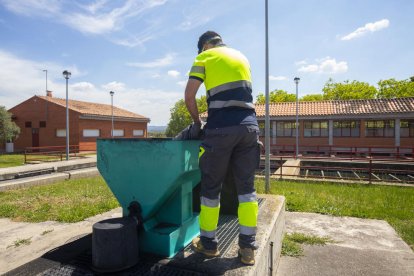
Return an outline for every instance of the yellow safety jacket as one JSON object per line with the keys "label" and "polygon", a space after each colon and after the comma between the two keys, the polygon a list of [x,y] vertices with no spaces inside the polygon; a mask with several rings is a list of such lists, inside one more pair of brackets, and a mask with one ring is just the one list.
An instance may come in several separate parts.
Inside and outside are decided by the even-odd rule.
{"label": "yellow safety jacket", "polygon": [[214,47],[201,53],[197,56],[189,73],[189,77],[202,81],[205,85],[207,93],[208,115],[207,128],[216,128],[243,124],[248,125],[257,125],[252,95],[252,90],[250,66],[246,57],[240,52],[234,49],[224,46]]}

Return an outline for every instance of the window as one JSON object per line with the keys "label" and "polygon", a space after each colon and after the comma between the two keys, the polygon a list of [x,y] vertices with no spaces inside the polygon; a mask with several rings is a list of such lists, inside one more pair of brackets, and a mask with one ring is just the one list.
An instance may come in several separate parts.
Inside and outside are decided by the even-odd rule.
{"label": "window", "polygon": [[400,136],[403,137],[414,137],[414,120],[401,120],[400,123]]}
{"label": "window", "polygon": [[328,121],[306,121],[308,122],[304,122],[304,137],[327,137],[328,135]]}
{"label": "window", "polygon": [[260,136],[265,136],[265,122],[258,122],[259,126]]}
{"label": "window", "polygon": [[276,135],[278,137],[295,137],[296,135],[296,122],[277,122],[277,126]]}
{"label": "window", "polygon": [[360,121],[334,121],[333,126],[333,136],[336,137],[359,137],[360,135]]}
{"label": "window", "polygon": [[46,121],[40,121],[39,123],[39,127],[42,128],[46,128]]}
{"label": "window", "polygon": [[56,137],[66,137],[66,129],[57,129],[56,132]]}
{"label": "window", "polygon": [[25,122],[25,127],[27,128],[31,128],[32,126],[32,122],[28,121]]}
{"label": "window", "polygon": [[144,131],[142,130],[133,130],[133,136],[143,136],[144,135]]}
{"label": "window", "polygon": [[83,137],[99,137],[100,135],[100,130],[98,129],[84,129],[83,132]]}
{"label": "window", "polygon": [[124,135],[124,130],[122,129],[114,129],[113,132],[113,137],[123,137]]}
{"label": "window", "polygon": [[365,135],[368,137],[394,137],[394,120],[376,120],[374,121],[366,121],[365,124]]}

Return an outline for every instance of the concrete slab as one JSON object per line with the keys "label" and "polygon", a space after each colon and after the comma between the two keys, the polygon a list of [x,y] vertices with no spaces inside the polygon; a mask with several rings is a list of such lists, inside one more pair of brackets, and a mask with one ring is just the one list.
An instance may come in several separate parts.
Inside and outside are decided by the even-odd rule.
{"label": "concrete slab", "polygon": [[385,221],[369,219],[363,219],[348,217],[338,217],[309,213],[296,213],[286,212],[286,229],[288,233],[297,232],[320,236],[328,236],[336,242],[325,246],[304,246],[304,256],[299,258],[287,257],[282,257],[277,275],[281,276],[288,275],[407,275],[414,275],[414,253],[406,243],[400,238],[392,227]]}
{"label": "concrete slab", "polygon": [[[64,243],[71,244],[75,243],[74,239],[78,238],[76,248],[61,251],[62,247],[51,252],[63,251],[58,254],[65,256],[73,255],[67,261],[75,257],[91,244],[90,235],[86,236],[90,239],[85,239],[86,243],[78,243],[80,235],[90,233],[93,223],[101,220],[110,215],[121,215],[121,209],[72,225],[56,224],[52,222],[32,225],[18,223],[2,231],[2,227],[0,223],[0,234],[9,238],[1,245],[0,258],[0,274],[10,271],[9,275],[17,274],[22,275],[37,275],[43,271],[61,266],[62,258],[44,257],[43,253]],[[245,266],[240,263],[237,254],[238,247],[236,238],[225,255],[217,258],[207,259],[202,255],[189,250],[183,251],[182,255],[177,256],[172,259],[165,259],[157,260],[153,268],[167,267],[189,271],[194,274],[207,275],[274,275],[280,258],[281,240],[284,230],[285,198],[281,196],[267,196],[259,210],[257,239],[259,247],[256,254],[256,266]],[[28,245],[23,245],[16,248],[7,246],[18,238],[25,238],[32,236],[32,243]],[[56,230],[43,235],[41,234],[52,227]],[[93,275],[93,271],[85,270],[86,275]],[[4,224],[14,224],[7,220]],[[33,259],[42,255],[42,258]],[[18,266],[14,271],[10,270]],[[56,238],[61,242],[55,241]],[[144,255],[140,256],[145,259]],[[78,253],[74,253],[77,249]]]}
{"label": "concrete slab", "polygon": [[91,177],[100,175],[96,167],[92,167],[94,168],[89,168],[70,171],[50,174],[30,177],[19,179],[8,180],[4,181],[0,181],[0,192],[13,189],[25,188],[26,187],[44,185],[53,183],[59,181],[71,179],[76,179],[80,178]]}
{"label": "concrete slab", "polygon": [[0,181],[15,179],[16,175],[33,171],[50,170],[51,169],[56,172],[60,172],[72,170],[85,168],[96,167],[96,154],[91,156],[84,157],[67,161],[46,162],[39,164],[29,164],[21,166],[5,168],[0,168]]}
{"label": "concrete slab", "polygon": [[283,163],[282,167],[278,168],[274,173],[273,176],[277,177],[281,175],[284,177],[286,176],[290,177],[294,177],[299,175],[300,173],[300,164],[301,160],[299,159],[288,159]]}
{"label": "concrete slab", "polygon": [[[37,258],[49,251],[77,237],[91,233],[93,224],[106,218],[121,217],[122,213],[121,207],[113,210],[87,219],[77,223],[62,223],[49,221],[40,223],[13,222],[8,219],[0,219],[0,275]],[[31,244],[23,244],[17,247],[13,244],[21,239],[28,239]]]}

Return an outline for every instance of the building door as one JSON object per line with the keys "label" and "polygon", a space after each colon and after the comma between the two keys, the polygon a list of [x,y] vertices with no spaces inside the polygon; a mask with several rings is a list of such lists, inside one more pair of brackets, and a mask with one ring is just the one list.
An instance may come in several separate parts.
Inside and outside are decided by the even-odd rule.
{"label": "building door", "polygon": [[39,147],[39,129],[37,128],[32,128],[32,147]]}

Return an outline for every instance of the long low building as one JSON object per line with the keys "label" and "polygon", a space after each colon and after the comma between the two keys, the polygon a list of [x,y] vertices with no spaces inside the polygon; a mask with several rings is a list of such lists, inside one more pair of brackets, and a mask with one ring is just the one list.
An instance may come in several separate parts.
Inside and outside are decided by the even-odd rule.
{"label": "long low building", "polygon": [[[111,105],[72,100],[68,100],[69,118],[69,137],[70,145],[77,146],[82,149],[95,149],[97,138],[112,137],[112,117],[114,122],[113,137],[135,138],[142,138],[147,137],[147,126],[150,119],[141,115]],[[21,131],[19,138],[14,141],[14,147],[17,151],[22,150],[28,147],[39,147],[64,146],[66,142],[66,99],[54,98],[49,90],[47,96],[34,96],[10,109],[9,111],[12,115],[13,121],[20,127]]]}
{"label": "long low building", "polygon": [[[304,102],[299,102],[298,107],[299,152],[305,152],[321,148],[337,147],[349,148],[378,149],[391,148],[398,150],[404,148],[404,152],[409,153],[414,147],[414,97],[405,98],[357,100],[339,100]],[[273,153],[279,153],[283,148],[287,151],[292,151],[296,142],[296,102],[286,102],[284,103],[273,103],[269,105],[270,133],[270,142]],[[262,139],[264,142],[265,112],[265,104],[256,104],[256,110],[261,132]]]}

